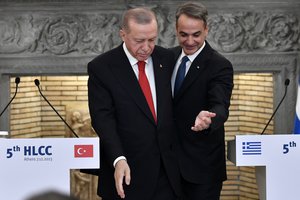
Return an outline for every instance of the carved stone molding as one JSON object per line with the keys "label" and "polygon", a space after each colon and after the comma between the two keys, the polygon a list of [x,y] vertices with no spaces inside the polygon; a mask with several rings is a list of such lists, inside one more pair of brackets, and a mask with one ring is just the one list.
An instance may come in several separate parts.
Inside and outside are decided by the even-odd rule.
{"label": "carved stone molding", "polygon": [[60,15],[48,16],[27,14],[25,15],[10,17],[0,17],[0,54],[24,54],[29,56],[33,54],[60,55],[67,55],[78,54],[82,55],[91,53],[98,54],[111,49],[116,44],[120,42],[120,40],[117,34],[119,29],[118,24],[119,16],[114,14],[84,14]]}
{"label": "carved stone molding", "polygon": [[[20,55],[24,56],[41,55],[83,55],[100,54],[116,46],[120,43],[119,32],[119,24],[122,13],[96,12],[94,11],[84,14],[75,13],[65,14],[26,13],[21,15],[10,16],[0,15],[0,55]],[[275,13],[271,12],[236,12],[238,13],[216,14],[209,15],[209,30],[208,40],[214,48],[222,52],[294,52],[300,50],[300,20],[293,14],[288,15],[279,12]],[[174,10],[163,6],[153,5],[153,9],[157,15],[159,26],[159,33],[158,44],[165,47],[171,47],[176,45],[175,30],[175,23]]]}
{"label": "carved stone molding", "polygon": [[287,53],[283,54],[279,53],[268,54],[252,53],[237,53],[235,54],[232,53],[228,54],[224,54],[233,64],[234,69],[235,73],[241,72],[245,73],[246,72],[272,72],[277,73],[283,71],[287,71],[290,73],[296,73],[297,65],[297,54],[295,53]]}
{"label": "carved stone molding", "polygon": [[300,50],[300,26],[299,19],[293,15],[288,15],[281,13],[267,13],[263,12],[259,13],[251,12],[239,12],[241,13],[221,15],[217,14],[213,15],[209,18],[209,23],[210,31],[208,39],[215,48],[223,52],[294,52]]}

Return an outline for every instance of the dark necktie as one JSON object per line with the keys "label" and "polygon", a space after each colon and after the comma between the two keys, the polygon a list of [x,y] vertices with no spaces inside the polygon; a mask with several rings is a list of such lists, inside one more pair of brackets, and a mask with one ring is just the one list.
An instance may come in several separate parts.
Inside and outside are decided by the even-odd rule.
{"label": "dark necktie", "polygon": [[143,61],[138,61],[139,77],[139,83],[141,88],[143,92],[149,107],[151,111],[155,121],[156,123],[156,115],[155,111],[154,106],[152,95],[149,83],[147,77],[145,73],[145,62]]}
{"label": "dark necktie", "polygon": [[181,64],[180,64],[178,69],[177,72],[175,81],[174,92],[174,96],[176,95],[179,90],[181,86],[185,76],[186,66],[187,61],[189,61],[189,58],[186,56],[185,55],[182,59]]}

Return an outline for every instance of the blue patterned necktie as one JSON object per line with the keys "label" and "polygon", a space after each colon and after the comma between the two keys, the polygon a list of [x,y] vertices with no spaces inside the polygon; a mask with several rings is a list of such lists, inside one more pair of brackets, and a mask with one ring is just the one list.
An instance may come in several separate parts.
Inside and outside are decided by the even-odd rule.
{"label": "blue patterned necktie", "polygon": [[181,86],[185,76],[186,66],[187,61],[189,61],[189,58],[186,56],[185,55],[182,59],[181,64],[180,64],[178,69],[177,72],[175,81],[174,92],[174,97],[177,94]]}

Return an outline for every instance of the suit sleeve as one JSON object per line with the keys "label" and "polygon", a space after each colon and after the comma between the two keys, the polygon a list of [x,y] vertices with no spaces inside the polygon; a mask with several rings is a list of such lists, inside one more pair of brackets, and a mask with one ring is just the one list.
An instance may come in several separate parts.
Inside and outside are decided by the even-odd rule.
{"label": "suit sleeve", "polygon": [[213,130],[217,129],[221,126],[223,126],[229,115],[229,110],[230,102],[233,86],[233,69],[232,65],[228,60],[221,56],[217,54],[215,59],[212,59],[210,64],[214,66],[214,70],[212,74],[212,78],[209,87],[208,94],[210,111],[216,113],[216,117],[212,119],[212,123],[210,128]]}
{"label": "suit sleeve", "polygon": [[120,156],[125,156],[123,150],[121,141],[117,132],[115,114],[115,108],[113,103],[113,99],[110,93],[109,88],[109,74],[104,67],[101,67],[101,72],[99,69],[100,66],[95,63],[97,62],[90,62],[88,65],[88,73],[89,77],[88,82],[88,95],[89,109],[91,117],[92,125],[97,134],[100,138],[100,143],[101,155],[105,156],[110,163],[108,163],[112,166],[115,159]]}

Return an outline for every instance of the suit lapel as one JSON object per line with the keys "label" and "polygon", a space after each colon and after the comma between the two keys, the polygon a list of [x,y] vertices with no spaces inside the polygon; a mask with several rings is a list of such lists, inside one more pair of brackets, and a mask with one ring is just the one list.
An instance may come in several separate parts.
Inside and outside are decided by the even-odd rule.
{"label": "suit lapel", "polygon": [[122,45],[118,47],[119,52],[118,59],[115,59],[114,62],[111,67],[112,73],[116,76],[116,80],[118,80],[119,81],[121,86],[126,90],[128,95],[132,97],[133,100],[137,105],[153,123],[155,123],[151,112],[143,93],[141,89],[137,78],[133,71],[129,61],[123,49]]}
{"label": "suit lapel", "polygon": [[157,118],[157,125],[159,126],[160,123],[162,118],[163,118],[162,106],[163,106],[165,91],[162,89],[165,87],[160,87],[160,86],[164,81],[165,77],[162,72],[164,66],[163,66],[158,57],[157,55],[156,57],[155,51],[152,55],[153,65],[154,74],[155,78],[156,97],[157,106],[156,110]]}

